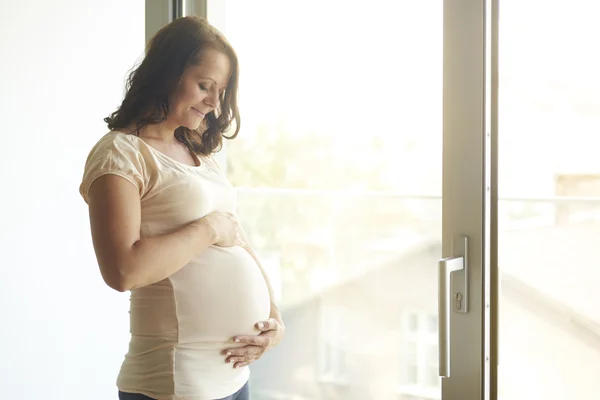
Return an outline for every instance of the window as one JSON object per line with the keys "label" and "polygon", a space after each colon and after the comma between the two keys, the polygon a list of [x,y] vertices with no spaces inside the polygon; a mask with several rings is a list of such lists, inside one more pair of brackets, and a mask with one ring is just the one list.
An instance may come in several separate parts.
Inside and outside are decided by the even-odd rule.
{"label": "window", "polygon": [[[477,180],[485,174],[476,150],[463,158],[463,149],[481,148],[482,84],[479,78],[481,4],[452,0],[347,2],[342,0],[308,0],[300,2],[273,0],[215,0],[208,5],[209,19],[223,31],[236,50],[240,61],[240,105],[244,117],[239,137],[227,144],[226,171],[239,193],[239,209],[258,252],[277,254],[281,294],[281,310],[290,328],[281,346],[252,366],[253,396],[266,400],[297,398],[324,399],[348,399],[342,391],[325,393],[322,377],[348,381],[356,398],[398,398],[399,374],[410,382],[402,387],[405,399],[439,399],[442,393],[433,376],[437,341],[421,342],[413,331],[413,346],[406,345],[406,374],[396,373],[398,361],[387,345],[395,342],[401,334],[394,318],[399,309],[433,310],[437,292],[437,262],[440,257],[442,230],[442,164],[451,164],[444,174],[445,187],[461,188],[460,201],[452,205],[454,216],[468,215],[468,230],[480,237],[483,224],[477,221],[481,196]],[[368,341],[335,337],[350,317],[368,323]],[[481,367],[479,353],[453,363],[463,371]],[[342,306],[349,312],[341,317],[339,310],[320,310],[317,298],[338,299],[329,306]],[[429,317],[412,322],[417,332],[429,331],[436,311],[428,311]],[[472,385],[459,383],[453,395],[456,399]],[[356,323],[350,331],[358,337],[365,334]],[[444,224],[446,233],[461,224]],[[453,183],[469,175],[467,185]],[[442,87],[443,76],[455,87]],[[467,317],[475,321],[481,313],[474,312]],[[451,58],[444,69],[443,54]],[[443,115],[441,105],[450,106]]]}
{"label": "window", "polygon": [[501,16],[499,46],[499,136],[499,219],[498,248],[501,285],[499,340],[498,388],[501,400],[526,400],[537,398],[556,400],[570,398],[589,399],[598,397],[597,379],[600,368],[600,307],[598,245],[600,238],[600,164],[598,156],[600,141],[600,59],[598,50],[600,3],[593,0],[552,1],[536,0],[507,0],[499,2]]}
{"label": "window", "polygon": [[434,399],[439,397],[440,381],[438,374],[438,353],[437,316],[424,312],[406,312],[401,315],[401,326],[399,330],[401,334],[401,353],[399,359],[400,371],[398,391],[403,394],[409,395],[411,399]]}
{"label": "window", "polygon": [[[290,329],[278,352],[282,358],[266,358],[252,368],[253,390],[256,398],[318,398],[324,382],[353,384],[356,391],[375,390],[383,397],[396,395],[397,382],[392,375],[382,387],[381,372],[390,367],[379,359],[390,359],[389,350],[375,346],[398,334],[396,325],[391,331],[385,326],[400,307],[397,292],[418,286],[410,301],[421,304],[436,296],[437,252],[441,236],[442,60],[442,1],[432,0],[417,2],[378,0],[356,7],[345,1],[308,0],[304,2],[227,0],[208,7],[210,21],[224,21],[219,27],[235,48],[240,61],[240,107],[243,113],[240,135],[227,143],[226,170],[231,181],[238,189],[238,209],[258,254],[276,254],[281,299],[280,307]],[[349,316],[357,320],[368,320],[375,333],[369,340],[359,338],[353,342],[370,343],[357,354],[348,352],[354,347],[343,336]],[[333,299],[320,310],[314,299]],[[213,19],[209,13],[217,7],[223,13]],[[419,269],[409,259],[427,267]],[[281,360],[292,360],[281,369]]]}

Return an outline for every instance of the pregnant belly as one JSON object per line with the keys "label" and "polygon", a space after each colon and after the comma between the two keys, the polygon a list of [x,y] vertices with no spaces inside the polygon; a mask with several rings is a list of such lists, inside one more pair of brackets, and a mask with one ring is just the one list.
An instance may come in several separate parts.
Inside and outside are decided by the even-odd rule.
{"label": "pregnant belly", "polygon": [[176,306],[179,333],[178,342],[192,344],[211,346],[228,341],[234,336],[261,333],[255,327],[256,323],[269,318],[270,308],[270,300],[265,280],[257,264],[247,251],[240,247],[223,248],[212,246],[171,277]]}

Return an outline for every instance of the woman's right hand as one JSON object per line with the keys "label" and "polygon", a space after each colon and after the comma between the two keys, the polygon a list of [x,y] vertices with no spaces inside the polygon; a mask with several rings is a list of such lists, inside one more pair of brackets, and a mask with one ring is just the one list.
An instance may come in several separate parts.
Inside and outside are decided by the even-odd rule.
{"label": "woman's right hand", "polygon": [[206,224],[210,227],[214,234],[214,245],[221,247],[243,246],[245,245],[242,240],[240,230],[240,224],[234,214],[216,211],[207,215],[200,220],[201,222]]}

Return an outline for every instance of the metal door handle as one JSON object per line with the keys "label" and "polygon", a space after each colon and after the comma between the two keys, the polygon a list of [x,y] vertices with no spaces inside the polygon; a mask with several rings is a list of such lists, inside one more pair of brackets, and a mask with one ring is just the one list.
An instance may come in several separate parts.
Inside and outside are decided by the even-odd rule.
{"label": "metal door handle", "polygon": [[[467,260],[468,250],[468,240],[466,236],[459,236],[454,239],[453,244],[454,256],[440,260],[438,264],[439,268],[438,283],[438,321],[439,343],[439,376],[444,377],[450,377],[450,305],[452,302],[454,311],[458,313],[464,313],[468,312],[468,264]],[[456,280],[452,286],[452,273],[459,271],[464,275],[464,279]]]}

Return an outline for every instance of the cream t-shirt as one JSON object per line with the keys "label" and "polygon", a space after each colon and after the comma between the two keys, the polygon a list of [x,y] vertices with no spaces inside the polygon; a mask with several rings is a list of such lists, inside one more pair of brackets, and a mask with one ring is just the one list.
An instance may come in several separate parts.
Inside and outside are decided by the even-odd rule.
{"label": "cream t-shirt", "polygon": [[[249,378],[249,367],[236,369],[225,361],[221,351],[235,346],[232,336],[259,334],[254,324],[269,317],[270,299],[266,283],[258,266],[246,250],[238,246],[226,248],[211,246],[172,276],[160,282],[130,291],[130,344],[117,380],[118,389],[127,392],[140,393],[159,400],[211,400],[228,396],[239,390]],[[135,135],[112,131],[99,140],[89,154],[79,192],[87,203],[89,187],[94,180],[106,174],[120,175],[138,188],[141,200],[141,237],[147,237],[172,232],[214,211],[236,213],[236,194],[234,188],[220,172],[218,165],[212,157],[199,157],[202,165],[194,167],[179,162],[156,150]]]}

